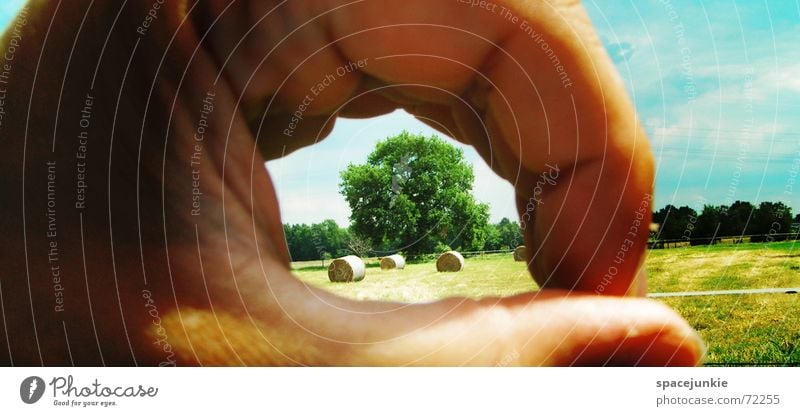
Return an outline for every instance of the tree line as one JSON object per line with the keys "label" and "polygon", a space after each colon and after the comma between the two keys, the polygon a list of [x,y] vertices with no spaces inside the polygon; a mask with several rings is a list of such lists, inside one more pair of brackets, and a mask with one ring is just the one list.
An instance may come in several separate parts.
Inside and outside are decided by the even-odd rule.
{"label": "tree line", "polygon": [[[793,216],[792,209],[781,202],[762,202],[757,206],[745,201],[737,201],[729,205],[705,205],[699,213],[689,206],[676,206],[669,204],[653,213],[653,221],[661,226],[653,236],[655,240],[683,240],[698,244],[707,244],[718,238],[748,235],[759,235],[753,241],[782,240],[786,238],[785,234],[798,233],[795,224],[800,223],[800,214]],[[352,254],[364,257],[390,255],[402,250],[389,240],[382,240],[376,243],[369,238],[361,236],[351,227],[347,228],[341,227],[332,219],[315,224],[284,224],[284,230],[292,261],[329,259]],[[495,224],[484,223],[479,244],[455,245],[453,241],[440,240],[434,245],[439,250],[424,254],[433,254],[451,249],[470,251],[510,250],[524,243],[518,222],[505,218]]]}
{"label": "tree line", "polygon": [[707,244],[720,237],[733,237],[751,235],[760,236],[750,241],[782,240],[786,238],[785,234],[797,233],[792,225],[800,220],[800,215],[793,217],[791,208],[781,202],[773,202],[769,201],[761,202],[758,206],[746,201],[736,201],[730,205],[712,205],[706,204],[699,213],[694,209],[688,206],[677,207],[669,204],[653,214],[653,222],[660,225],[653,238],[657,240],[683,240],[690,241],[694,244]]}
{"label": "tree line", "polygon": [[[327,259],[335,258],[353,254],[363,257],[390,255],[402,250],[390,241],[382,241],[375,244],[368,238],[361,236],[351,228],[340,227],[334,220],[327,220],[316,224],[284,224],[284,231],[288,247],[293,261],[301,261]],[[441,251],[453,249],[468,251],[510,250],[522,244],[522,237],[518,223],[504,218],[496,224],[484,224],[483,237],[478,245],[450,247],[449,241],[439,241],[437,245]],[[435,254],[439,252],[432,252],[423,254]]]}

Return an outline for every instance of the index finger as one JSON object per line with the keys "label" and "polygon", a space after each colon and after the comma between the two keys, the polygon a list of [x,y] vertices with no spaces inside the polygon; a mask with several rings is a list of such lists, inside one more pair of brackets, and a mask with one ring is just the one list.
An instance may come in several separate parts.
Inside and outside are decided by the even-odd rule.
{"label": "index finger", "polygon": [[[644,293],[643,282],[635,280],[644,258],[649,231],[653,178],[652,161],[647,140],[616,71],[592,28],[588,18],[580,5],[574,3],[553,5],[539,1],[534,15],[536,24],[524,25],[503,46],[518,62],[508,59],[495,65],[489,77],[497,87],[487,92],[487,120],[489,135],[500,138],[509,152],[518,158],[521,169],[520,180],[516,182],[517,203],[532,265],[531,271],[540,283],[547,286],[590,291],[600,294]],[[522,133],[519,142],[514,141],[517,125]],[[533,83],[519,82],[529,76]]]}

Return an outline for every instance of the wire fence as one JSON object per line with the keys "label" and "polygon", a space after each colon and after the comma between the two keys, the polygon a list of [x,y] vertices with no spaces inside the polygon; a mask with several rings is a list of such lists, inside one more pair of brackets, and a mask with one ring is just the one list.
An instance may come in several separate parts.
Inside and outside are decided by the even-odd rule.
{"label": "wire fence", "polygon": [[800,234],[796,233],[772,233],[768,234],[759,234],[732,236],[722,236],[674,239],[664,239],[647,241],[649,249],[663,249],[705,245],[728,244],[763,243],[786,241],[795,241],[799,239]]}

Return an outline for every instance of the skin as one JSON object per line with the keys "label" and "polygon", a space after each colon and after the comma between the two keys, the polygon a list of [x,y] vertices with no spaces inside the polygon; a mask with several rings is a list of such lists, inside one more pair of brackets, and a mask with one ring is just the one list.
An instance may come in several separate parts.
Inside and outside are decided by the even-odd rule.
{"label": "skin", "polygon": [[[277,2],[205,0],[164,4],[147,30],[138,30],[153,1],[130,0],[120,13],[117,3],[80,1],[58,7],[57,2],[32,1],[19,34],[0,135],[3,145],[0,182],[3,197],[1,228],[3,330],[8,348],[0,348],[0,363],[20,365],[295,365],[694,365],[701,359],[703,345],[685,321],[661,304],[633,296],[644,294],[643,263],[654,168],[646,140],[621,83],[579,3],[570,1],[497,1],[493,11],[454,1],[348,2],[330,0]],[[262,163],[324,139],[339,116],[371,117],[402,108],[449,135],[476,148],[498,174],[515,185],[532,273],[544,290],[511,298],[453,299],[415,305],[347,300],[307,286],[291,275],[275,191]],[[340,67],[363,59],[364,66],[337,78],[307,106],[291,138],[283,131],[311,88]],[[85,159],[78,159],[81,109],[91,112]],[[76,209],[78,162],[85,163],[85,207]],[[55,200],[55,236],[49,235],[48,196]],[[521,21],[540,34],[554,52],[547,55]],[[536,185],[552,165],[558,168],[558,178],[545,186]],[[199,215],[192,215],[192,189],[202,190]],[[200,141],[195,133],[203,113],[209,123]],[[518,21],[506,19],[500,8],[505,6]],[[54,241],[58,260],[47,258]],[[14,36],[13,27],[3,40],[8,45]],[[564,71],[552,63],[555,54]]]}

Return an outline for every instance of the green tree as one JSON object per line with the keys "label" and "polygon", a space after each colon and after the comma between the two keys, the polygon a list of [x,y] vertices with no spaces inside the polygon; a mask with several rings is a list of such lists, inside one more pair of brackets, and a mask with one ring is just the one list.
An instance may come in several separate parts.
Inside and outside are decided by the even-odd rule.
{"label": "green tree", "polygon": [[497,228],[496,224],[488,224],[486,228],[486,238],[483,249],[486,250],[498,250],[501,246],[501,240],[500,233]]}
{"label": "green tree", "polygon": [[695,210],[687,206],[677,207],[669,204],[653,214],[653,222],[659,224],[658,238],[662,240],[666,240],[689,239],[694,237],[694,229],[698,216]]}
{"label": "green tree", "polygon": [[752,217],[756,208],[749,202],[736,200],[727,210],[725,217],[720,227],[719,236],[735,236],[751,234],[754,231]]}
{"label": "green tree", "polygon": [[304,224],[284,225],[284,232],[292,260],[297,261],[316,260],[342,256],[353,253],[348,246],[348,231],[339,227],[334,220],[326,220],[321,223],[309,225]]}
{"label": "green tree", "polygon": [[774,234],[787,234],[791,232],[791,227],[793,220],[792,209],[781,202],[771,202],[767,201],[759,204],[753,215],[753,232],[757,234],[763,234],[773,236],[767,239],[771,241],[780,240],[784,240],[786,236],[775,237]]}
{"label": "green tree", "polygon": [[315,252],[311,236],[311,227],[305,224],[298,224],[288,225],[284,225],[284,232],[291,257],[293,261],[302,261],[320,259],[319,255]]}
{"label": "green tree", "polygon": [[474,178],[472,167],[464,159],[463,151],[436,137],[427,137],[403,133],[379,142],[365,164],[348,166],[341,174],[340,190],[351,208],[352,230],[371,241],[378,247],[404,251],[409,256],[434,252],[437,246],[447,245],[456,249],[479,250],[483,248],[487,237],[488,205],[477,203],[471,194]]}
{"label": "green tree", "polygon": [[720,236],[719,229],[723,220],[728,207],[723,205],[721,206],[705,205],[697,220],[694,235],[705,240],[693,241],[692,244],[705,244],[713,241],[713,239]]}
{"label": "green tree", "polygon": [[346,230],[341,229],[334,220],[326,220],[321,223],[311,225],[311,237],[314,248],[320,258],[326,258],[337,257],[348,254],[346,247]]}
{"label": "green tree", "polygon": [[504,217],[495,226],[499,235],[499,244],[497,249],[513,249],[523,244],[523,237],[518,223],[510,220]]}

